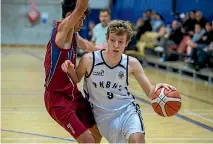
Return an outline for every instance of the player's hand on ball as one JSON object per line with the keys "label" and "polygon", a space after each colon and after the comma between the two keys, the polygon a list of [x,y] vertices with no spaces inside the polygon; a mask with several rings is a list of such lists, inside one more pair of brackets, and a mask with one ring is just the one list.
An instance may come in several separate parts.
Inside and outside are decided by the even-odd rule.
{"label": "player's hand on ball", "polygon": [[70,60],[66,60],[61,66],[62,70],[66,73],[71,73],[74,69],[74,65]]}
{"label": "player's hand on ball", "polygon": [[158,83],[157,85],[156,83],[155,90],[156,91],[160,88],[166,88],[168,90],[175,90],[177,89],[173,86],[165,83]]}

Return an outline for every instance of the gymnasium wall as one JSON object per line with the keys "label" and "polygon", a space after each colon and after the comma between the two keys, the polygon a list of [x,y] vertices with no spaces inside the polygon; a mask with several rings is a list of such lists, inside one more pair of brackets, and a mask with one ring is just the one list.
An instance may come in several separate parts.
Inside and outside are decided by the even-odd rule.
{"label": "gymnasium wall", "polygon": [[32,27],[31,26],[28,21],[26,14],[28,12],[29,8],[29,4],[24,2],[20,2],[20,1],[16,3],[8,0],[6,0],[2,2],[2,22],[1,20],[2,28],[2,44],[46,44],[49,38],[51,30],[53,20],[57,20],[60,19],[61,15],[61,10],[59,9],[60,5],[54,4],[48,5],[50,4],[44,3],[42,4],[37,7],[40,12],[48,12],[49,14],[49,19],[47,23],[48,24],[39,23]]}
{"label": "gymnasium wall", "polygon": [[213,20],[213,0],[113,0],[114,4],[112,7],[112,12],[113,10],[112,17],[114,18],[118,18],[128,20],[132,20],[130,21],[136,22],[138,18],[142,16],[142,14],[146,9],[150,9],[154,10],[158,12],[163,16],[165,23],[169,22],[174,18],[172,14],[174,9],[177,12],[186,12],[194,9],[196,10],[200,10],[203,12],[204,16],[210,20]]}
{"label": "gymnasium wall", "polygon": [[[47,12],[48,14],[48,20],[46,24],[39,22],[36,25],[32,26],[29,23],[26,15],[30,8],[28,0],[2,0],[2,13],[1,11],[2,17],[1,15],[2,23],[1,21],[2,29],[2,36],[1,43],[4,44],[45,44],[48,42],[52,27],[53,21],[56,20],[60,20],[61,18],[61,13],[60,0],[32,0],[37,3],[37,9],[41,12]],[[104,8],[109,6],[109,0],[90,0],[90,7],[94,9],[91,14],[89,18],[90,19],[91,19],[97,23],[98,21],[98,16],[99,12],[98,8]],[[83,37],[87,37],[87,27],[88,21],[86,21],[81,33]]]}
{"label": "gymnasium wall", "polygon": [[[2,36],[1,43],[4,44],[46,44],[49,39],[52,27],[52,21],[61,19],[60,0],[35,0],[38,4],[37,9],[41,12],[46,12],[49,14],[49,18],[47,24],[39,23],[32,27],[30,25],[26,16],[27,11],[28,13],[29,7],[28,0],[2,0],[2,12],[1,10],[2,18],[1,16]],[[173,18],[172,14],[173,10],[173,0],[116,0],[112,0],[113,4],[111,7],[112,15],[112,19],[120,19],[129,20],[135,23],[139,17],[141,17],[144,10],[148,9],[152,9],[160,13],[164,18],[165,22],[170,22]],[[174,0],[176,3],[176,12],[185,12],[192,9],[198,9],[203,11],[205,17],[213,20],[213,10],[212,8],[213,4],[213,0]],[[90,0],[90,7],[92,7],[91,14],[86,20],[83,28],[80,33],[84,38],[88,38],[88,22],[91,21],[98,23],[99,21],[98,17],[99,13],[99,6],[103,8],[108,6],[110,2],[107,0]]]}

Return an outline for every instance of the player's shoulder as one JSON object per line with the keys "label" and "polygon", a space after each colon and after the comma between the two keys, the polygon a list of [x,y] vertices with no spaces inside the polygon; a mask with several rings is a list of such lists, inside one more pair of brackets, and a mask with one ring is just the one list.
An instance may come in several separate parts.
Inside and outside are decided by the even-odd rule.
{"label": "player's shoulder", "polygon": [[82,57],[83,60],[87,61],[88,60],[92,60],[93,58],[93,52],[87,52],[89,53],[85,53]]}
{"label": "player's shoulder", "polygon": [[128,66],[129,66],[134,69],[137,69],[138,67],[142,67],[141,62],[140,64],[139,60],[134,57],[129,56],[129,62]]}
{"label": "player's shoulder", "polygon": [[129,60],[129,64],[132,64],[139,63],[138,59],[134,58],[136,57],[128,56]]}

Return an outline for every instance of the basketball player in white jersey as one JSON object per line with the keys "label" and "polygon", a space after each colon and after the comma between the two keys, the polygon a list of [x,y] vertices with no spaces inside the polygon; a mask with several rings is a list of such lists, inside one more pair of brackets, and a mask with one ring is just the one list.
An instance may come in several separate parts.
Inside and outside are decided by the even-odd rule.
{"label": "basketball player in white jersey", "polygon": [[108,45],[108,49],[85,54],[81,59],[77,68],[74,68],[73,64],[68,60],[63,63],[61,67],[64,72],[67,72],[73,81],[78,82],[85,76],[84,83],[84,89],[85,95],[88,99],[92,106],[94,116],[98,127],[101,134],[107,139],[109,143],[123,143],[127,142],[132,143],[145,143],[145,133],[143,121],[141,114],[139,105],[135,101],[134,97],[129,93],[128,88],[128,76],[133,74],[135,78],[147,96],[151,99],[151,94],[160,87],[164,87],[168,89],[175,90],[175,87],[167,84],[161,83],[154,86],[150,82],[146,76],[142,67],[138,60],[132,57],[123,54],[124,50],[131,38],[133,34],[133,30],[129,22],[118,20],[110,22],[108,29],[106,37]]}

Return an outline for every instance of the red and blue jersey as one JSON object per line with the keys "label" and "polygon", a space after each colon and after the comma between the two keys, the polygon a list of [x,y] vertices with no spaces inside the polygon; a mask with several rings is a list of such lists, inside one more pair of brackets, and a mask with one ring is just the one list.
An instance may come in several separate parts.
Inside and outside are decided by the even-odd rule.
{"label": "red and blue jersey", "polygon": [[61,67],[62,63],[66,60],[71,60],[71,61],[75,66],[76,64],[76,58],[77,52],[76,54],[77,47],[77,43],[76,36],[78,35],[74,34],[73,36],[71,45],[69,49],[65,49],[58,47],[56,43],[55,44],[55,39],[57,31],[58,26],[60,23],[61,22],[57,22],[54,27],[52,31],[51,37],[49,42],[48,43],[46,48],[46,52],[44,64],[45,70],[45,85],[44,85],[47,90],[52,91],[61,92],[66,94],[67,95],[71,96],[75,95],[78,91],[77,84],[71,81],[66,73],[62,71]]}

